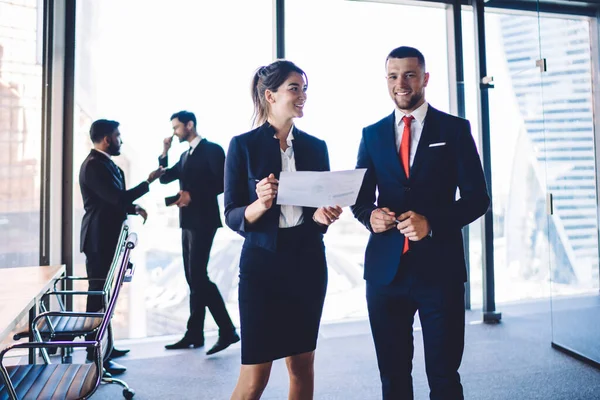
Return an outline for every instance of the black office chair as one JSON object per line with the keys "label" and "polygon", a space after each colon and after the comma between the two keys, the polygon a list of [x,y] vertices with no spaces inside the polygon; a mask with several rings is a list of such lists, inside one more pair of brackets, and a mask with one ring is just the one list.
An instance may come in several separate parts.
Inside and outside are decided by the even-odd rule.
{"label": "black office chair", "polygon": [[[90,291],[65,291],[57,288],[60,283],[64,289],[65,281],[101,281],[104,279],[76,276],[64,276],[56,279],[54,283],[54,290],[45,294],[40,301],[40,310],[45,311],[49,311],[46,306],[48,297],[52,295],[55,295],[62,312],[66,310],[62,297],[72,295],[88,295]],[[104,301],[103,305],[106,306],[107,300],[105,293],[107,288],[106,286],[106,282],[111,280],[115,272],[118,265],[118,259],[124,248],[129,232],[129,226],[126,219],[122,224],[114,254],[105,283],[103,290],[95,292],[92,294],[97,296],[102,295]]]}
{"label": "black office chair", "polygon": [[[119,259],[125,249],[129,232],[129,226],[125,220],[122,225],[110,268],[102,290],[98,291],[87,291],[57,290],[59,283],[69,280],[73,281],[90,280],[102,281],[104,279],[74,276],[67,276],[56,279],[54,283],[54,290],[45,293],[41,298],[39,306],[41,311],[47,314],[43,319],[38,316],[32,323],[31,329],[34,341],[67,341],[96,332],[100,327],[101,318],[85,317],[65,317],[46,313],[49,311],[46,305],[49,301],[50,295],[56,298],[61,311],[67,311],[63,301],[63,297],[72,296],[102,296],[104,310],[109,302],[109,295],[114,276],[119,265]],[[14,334],[13,339],[17,340],[29,336],[30,330]],[[47,348],[42,348],[40,352],[46,363],[50,362]],[[67,356],[63,358],[63,362],[70,363],[70,352],[66,352]],[[127,268],[131,268],[130,262]],[[55,353],[56,349],[50,352]]]}
{"label": "black office chair", "polygon": [[[0,383],[0,400],[77,400],[90,398],[95,392],[103,379],[102,374],[103,357],[111,350],[110,324],[129,263],[130,253],[137,243],[137,235],[131,233],[128,237],[124,250],[120,258],[118,272],[114,274],[110,292],[110,297],[104,313],[88,313],[53,311],[40,314],[39,318],[54,317],[91,318],[100,318],[100,324],[97,330],[97,335],[95,341],[71,342],[60,341],[52,342],[39,342],[19,343],[8,346],[0,352],[0,375],[2,379]],[[22,348],[29,349],[57,348],[62,346],[94,348],[94,362],[83,364],[52,364],[48,362],[38,365],[18,365],[5,367],[4,362],[4,357],[10,350]],[[132,399],[135,393],[132,389],[125,388],[122,393],[126,399]]]}

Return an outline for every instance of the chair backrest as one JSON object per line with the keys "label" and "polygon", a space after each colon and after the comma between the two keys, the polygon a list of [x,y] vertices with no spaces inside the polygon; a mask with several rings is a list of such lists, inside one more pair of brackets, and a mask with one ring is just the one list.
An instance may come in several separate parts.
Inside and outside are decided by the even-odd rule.
{"label": "chair backrest", "polygon": [[137,234],[133,233],[129,233],[124,243],[123,250],[117,259],[116,263],[118,267],[113,275],[110,287],[111,291],[109,295],[109,300],[96,336],[97,340],[100,340],[100,350],[103,359],[107,352],[112,346],[112,335],[110,331],[110,324],[116,305],[117,300],[128,269],[131,253],[137,244]]}
{"label": "chair backrest", "polygon": [[105,281],[104,288],[105,293],[110,293],[110,285],[113,280],[115,272],[118,267],[119,263],[119,259],[123,251],[126,244],[129,233],[129,226],[126,219],[122,224],[110,268]]}

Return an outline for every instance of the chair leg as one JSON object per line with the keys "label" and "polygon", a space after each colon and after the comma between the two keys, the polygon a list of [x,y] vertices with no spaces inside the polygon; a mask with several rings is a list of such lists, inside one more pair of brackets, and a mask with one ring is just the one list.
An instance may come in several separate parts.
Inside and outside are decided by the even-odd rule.
{"label": "chair leg", "polygon": [[72,357],[73,349],[70,347],[62,347],[61,350],[61,360],[63,364],[72,364]]}
{"label": "chair leg", "polygon": [[123,387],[123,392],[122,392],[125,399],[129,400],[133,398],[135,394],[134,390],[130,388],[126,382],[120,379],[113,378],[110,374],[111,373],[105,373],[102,378],[102,382],[109,384],[113,384],[111,383],[117,384]]}
{"label": "chair leg", "polygon": [[[46,348],[40,348],[39,350],[45,363],[46,364],[50,364],[51,362],[47,351]],[[42,342],[43,340],[40,333],[37,329],[33,329],[33,332],[34,340],[38,342]]]}

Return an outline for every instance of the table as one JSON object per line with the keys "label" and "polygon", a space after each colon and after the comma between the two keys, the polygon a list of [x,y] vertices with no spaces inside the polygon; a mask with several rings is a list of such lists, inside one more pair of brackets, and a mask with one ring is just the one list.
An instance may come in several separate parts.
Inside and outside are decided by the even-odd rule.
{"label": "table", "polygon": [[[12,332],[25,315],[29,314],[29,328],[37,313],[37,305],[42,295],[52,287],[55,280],[65,273],[65,265],[57,265],[53,266],[40,266],[9,268],[0,269],[0,342],[6,338],[6,336]],[[30,364],[33,360],[33,352],[30,352]]]}

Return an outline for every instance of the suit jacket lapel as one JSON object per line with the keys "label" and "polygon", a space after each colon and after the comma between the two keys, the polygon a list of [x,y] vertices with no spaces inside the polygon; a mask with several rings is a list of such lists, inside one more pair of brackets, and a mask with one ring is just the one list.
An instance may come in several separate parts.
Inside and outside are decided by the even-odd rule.
{"label": "suit jacket lapel", "polygon": [[112,174],[117,184],[120,189],[125,189],[124,175],[119,167],[109,158],[105,155],[93,149],[91,154],[96,153],[99,158],[106,166]]}
{"label": "suit jacket lapel", "polygon": [[[265,123],[262,128],[263,134],[263,146],[266,150],[265,163],[267,167],[266,169],[269,173],[273,173],[278,180],[279,178],[282,167],[281,153],[278,139],[274,137],[275,131],[269,123]],[[263,177],[259,177],[262,179]]]}
{"label": "suit jacket lapel", "polygon": [[420,139],[418,144],[417,149],[410,172],[411,178],[417,176],[423,165],[428,162],[427,157],[429,144],[433,142],[433,137],[438,130],[437,110],[430,106],[428,106],[428,110],[424,120],[424,124]]}
{"label": "suit jacket lapel", "polygon": [[183,168],[183,172],[184,171],[188,169],[186,168],[194,162],[190,163],[191,160],[195,160],[197,157],[201,157],[200,154],[206,141],[207,140],[203,138],[198,144],[191,154],[189,153],[190,149],[183,153],[181,157],[182,164]]}

